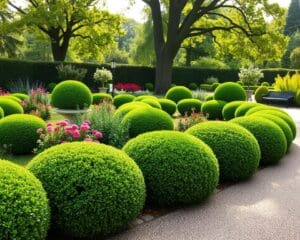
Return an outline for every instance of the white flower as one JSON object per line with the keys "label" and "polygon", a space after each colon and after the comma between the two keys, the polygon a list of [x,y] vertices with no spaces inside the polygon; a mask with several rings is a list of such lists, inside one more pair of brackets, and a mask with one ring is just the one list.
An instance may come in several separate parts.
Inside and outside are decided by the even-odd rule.
{"label": "white flower", "polygon": [[243,84],[247,86],[256,85],[257,85],[260,79],[264,77],[264,75],[260,69],[255,67],[253,66],[255,65],[250,65],[248,68],[244,67],[243,66],[240,70],[239,77]]}
{"label": "white flower", "polygon": [[103,86],[104,84],[105,83],[109,81],[112,81],[112,76],[113,78],[111,71],[108,70],[103,67],[102,69],[97,68],[95,72],[93,77],[96,82],[101,82]]}

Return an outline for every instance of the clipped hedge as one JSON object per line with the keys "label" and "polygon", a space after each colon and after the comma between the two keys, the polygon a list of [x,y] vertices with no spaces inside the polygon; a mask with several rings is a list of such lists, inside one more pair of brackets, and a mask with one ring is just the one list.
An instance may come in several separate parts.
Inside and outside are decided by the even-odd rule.
{"label": "clipped hedge", "polygon": [[265,95],[269,93],[268,87],[261,85],[263,86],[258,87],[255,92],[254,97],[255,95],[255,99],[257,103],[262,103],[263,101],[262,97],[264,96],[262,95]]}
{"label": "clipped hedge", "polygon": [[144,98],[146,99],[141,100],[141,102],[145,103],[151,106],[152,107],[159,109],[161,109],[161,106],[158,100],[149,98]]}
{"label": "clipped hedge", "polygon": [[220,169],[220,181],[239,181],[247,179],[253,175],[259,165],[260,157],[261,157],[260,150],[258,143],[254,136],[244,128],[236,124],[225,122],[221,122],[211,121],[198,124],[188,129],[186,133],[190,134],[198,138],[207,144],[213,151],[215,153],[219,163]]}
{"label": "clipped hedge", "polygon": [[166,112],[170,115],[172,116],[176,111],[177,110],[177,106],[175,102],[171,100],[167,99],[160,99],[158,100],[161,106],[161,109]]}
{"label": "clipped hedge", "polygon": [[183,86],[177,86],[169,89],[165,96],[165,98],[173,101],[176,103],[177,103],[181,100],[186,99],[193,98],[192,93],[189,89]]}
{"label": "clipped hedge", "polygon": [[11,153],[16,154],[27,154],[32,153],[33,149],[37,146],[37,141],[39,138],[39,134],[37,133],[37,129],[46,127],[46,123],[40,118],[32,115],[24,114],[14,114],[9,116],[5,117],[0,120],[0,146],[6,145]]}
{"label": "clipped hedge", "polygon": [[262,105],[257,106],[250,109],[246,112],[245,116],[248,116],[260,111],[267,110],[272,110],[284,113],[284,114],[288,114],[285,111],[279,108],[275,107],[262,104]]}
{"label": "clipped hedge", "polygon": [[157,100],[157,97],[156,97],[152,95],[142,95],[135,97],[134,101],[141,101],[145,99],[152,99]]}
{"label": "clipped hedge", "polygon": [[204,102],[201,107],[201,111],[206,115],[208,115],[208,119],[213,120],[219,119],[223,119],[222,111],[224,106],[225,106],[227,102],[223,101],[213,100],[209,100],[211,101]]}
{"label": "clipped hedge", "polygon": [[14,114],[20,114],[24,113],[23,107],[20,104],[13,100],[6,98],[4,98],[0,97],[0,106],[3,110],[4,112],[4,116],[6,116]]}
{"label": "clipped hedge", "polygon": [[105,100],[111,102],[112,102],[112,98],[113,99],[111,95],[106,93],[96,93],[92,95],[93,99],[92,103],[95,104],[99,104]]}
{"label": "clipped hedge", "polygon": [[218,182],[219,170],[217,160],[209,147],[201,141],[194,137],[183,133],[172,131],[157,131],[143,134],[131,140],[125,145],[123,149],[128,155],[134,159],[141,169],[145,178],[147,190],[147,202],[152,205],[173,207],[179,205],[197,203],[208,197],[214,190]]}
{"label": "clipped hedge", "polygon": [[205,101],[214,100],[214,94],[210,94],[205,97]]}
{"label": "clipped hedge", "polygon": [[48,149],[38,155],[31,161],[27,167],[42,183],[47,193],[51,209],[52,219],[52,226],[59,229],[65,234],[81,238],[90,238],[101,237],[114,233],[125,228],[139,213],[143,207],[145,198],[145,186],[143,176],[140,170],[134,161],[123,152],[107,145],[88,142],[74,142],[55,146]]}
{"label": "clipped hedge", "polygon": [[227,102],[236,101],[245,101],[247,97],[245,90],[237,83],[231,82],[227,82],[218,86],[215,90],[214,94],[214,98],[215,100],[219,100]]}
{"label": "clipped hedge", "polygon": [[20,99],[21,100],[28,100],[29,98],[30,97],[26,94],[20,93],[15,93],[11,94],[11,95]]}
{"label": "clipped hedge", "polygon": [[235,117],[235,112],[237,108],[241,105],[245,103],[245,101],[233,101],[231,102],[226,104],[223,109],[222,112],[223,119],[227,121]]}
{"label": "clipped hedge", "polygon": [[139,102],[128,102],[130,103],[126,103],[121,106],[114,112],[114,116],[118,116],[120,115],[124,116],[129,112],[140,107],[150,107],[147,103]]}
{"label": "clipped hedge", "polygon": [[184,100],[180,100],[177,105],[177,108],[181,115],[184,116],[187,114],[189,116],[193,112],[197,113],[201,111],[202,102],[198,99],[182,99]]}
{"label": "clipped hedge", "polygon": [[11,239],[18,240],[30,239],[35,240],[41,240],[46,238],[50,220],[50,211],[46,194],[41,183],[34,175],[24,168],[4,160],[0,160],[0,201],[1,199],[0,208],[1,208],[0,215],[0,239],[7,240]]}
{"label": "clipped hedge", "polygon": [[245,115],[250,109],[255,107],[260,106],[260,104],[251,102],[247,102],[243,103],[239,106],[236,108],[235,113],[234,112],[235,117],[240,117]]}
{"label": "clipped hedge", "polygon": [[115,96],[113,99],[113,103],[116,108],[118,108],[124,104],[131,102],[135,99],[135,98],[136,97],[130,94],[122,94]]}
{"label": "clipped hedge", "polygon": [[124,116],[123,120],[123,124],[128,124],[129,132],[129,136],[132,138],[142,133],[158,130],[172,130],[174,129],[174,125],[173,120],[170,116],[170,115],[163,111],[159,109],[155,108],[146,108],[142,107],[144,108],[139,108],[131,111]]}
{"label": "clipped hedge", "polygon": [[260,165],[267,165],[274,164],[278,163],[285,154],[287,150],[287,142],[284,134],[280,127],[271,121],[261,117],[252,116],[248,117],[242,117],[236,118],[231,120],[231,122],[238,124],[244,127],[248,130],[254,135],[258,142],[260,147],[261,153],[261,158]]}
{"label": "clipped hedge", "polygon": [[74,80],[66,80],[56,85],[52,92],[51,98],[51,102],[52,106],[61,109],[72,109],[72,110],[88,108],[92,103],[93,97],[92,99],[92,94],[90,90],[86,85],[81,82]]}

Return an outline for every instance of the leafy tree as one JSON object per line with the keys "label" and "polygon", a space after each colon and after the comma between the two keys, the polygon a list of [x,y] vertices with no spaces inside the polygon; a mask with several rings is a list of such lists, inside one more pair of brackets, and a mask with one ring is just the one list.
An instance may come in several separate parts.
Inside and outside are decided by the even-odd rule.
{"label": "leafy tree", "polygon": [[288,45],[286,48],[285,54],[283,55],[282,62],[282,66],[287,68],[291,67],[291,65],[290,56],[292,52],[295,48],[300,47],[300,32],[298,29],[290,38]]}
{"label": "leafy tree", "polygon": [[21,1],[7,0],[8,5],[18,13],[20,17],[20,22],[32,29],[38,30],[47,36],[50,42],[53,58],[56,61],[64,61],[72,39],[77,48],[84,52],[96,53],[110,44],[114,41],[114,35],[120,32],[121,17],[117,15],[113,15],[106,11],[102,11],[98,9],[101,0],[82,0],[78,1],[70,0],[24,0],[25,5],[18,5]]}
{"label": "leafy tree", "polygon": [[290,57],[292,67],[296,69],[300,69],[300,47],[298,47],[294,49],[291,54]]}
{"label": "leafy tree", "polygon": [[291,2],[288,9],[288,13],[286,19],[286,25],[284,30],[284,34],[290,36],[292,36],[296,31],[300,29],[300,19],[299,15],[300,11],[300,1],[298,0],[291,0]]}
{"label": "leafy tree", "polygon": [[[224,31],[228,34],[244,35],[254,41],[258,41],[260,36],[265,36],[267,29],[266,16],[275,18],[283,14],[282,9],[277,5],[269,4],[267,0],[213,0],[209,1],[203,0],[141,0],[148,5],[151,11],[153,22],[153,30],[156,61],[156,76],[155,93],[165,93],[171,84],[172,69],[173,61],[184,40],[188,38],[208,34],[214,37],[217,31]],[[166,27],[164,27],[163,18],[165,14],[167,17]]]}

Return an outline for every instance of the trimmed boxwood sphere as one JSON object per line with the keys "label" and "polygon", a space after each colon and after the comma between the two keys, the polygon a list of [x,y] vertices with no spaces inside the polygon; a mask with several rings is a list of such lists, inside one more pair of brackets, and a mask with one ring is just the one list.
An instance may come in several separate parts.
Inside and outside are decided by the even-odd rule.
{"label": "trimmed boxwood sphere", "polygon": [[214,100],[214,94],[209,94],[211,95],[207,95],[205,98],[205,101]]}
{"label": "trimmed boxwood sphere", "polygon": [[20,114],[24,113],[24,111],[21,105],[15,101],[7,98],[0,98],[0,106],[3,110],[4,112],[4,116],[6,116],[14,114]]}
{"label": "trimmed boxwood sphere", "polygon": [[142,133],[158,130],[172,130],[174,129],[174,125],[173,120],[167,113],[159,109],[153,108],[140,108],[133,110],[126,114],[123,119],[123,124],[128,124],[129,132],[129,136],[132,138]]}
{"label": "trimmed boxwood sphere", "polygon": [[271,114],[258,112],[258,113],[253,116],[257,116],[265,118],[273,122],[279,126],[283,132],[286,138],[287,142],[287,149],[289,149],[293,140],[293,133],[291,129],[287,123],[281,118],[277,116]]}
{"label": "trimmed boxwood sphere", "polygon": [[176,111],[177,110],[177,106],[175,102],[171,100],[167,99],[160,99],[158,100],[161,106],[162,110],[166,112],[170,115],[172,116]]}
{"label": "trimmed boxwood sphere", "polygon": [[2,108],[0,106],[0,119],[4,117],[4,112]]}
{"label": "trimmed boxwood sphere", "polygon": [[53,106],[60,109],[75,109],[73,110],[88,108],[92,103],[92,94],[90,90],[84,83],[74,80],[66,80],[56,85],[52,92],[51,98],[51,102],[52,106]]}
{"label": "trimmed boxwood sphere", "polygon": [[154,108],[161,109],[161,106],[158,100],[159,99],[156,99],[146,98],[140,101],[149,105]]}
{"label": "trimmed boxwood sphere", "polygon": [[247,179],[253,175],[259,165],[260,156],[260,150],[258,142],[252,134],[244,128],[236,124],[227,122],[218,122],[212,121],[195,125],[187,130],[186,133],[193,135],[206,143],[213,151],[215,153],[219,163],[220,169],[220,181],[238,181]]}
{"label": "trimmed boxwood sphere", "polygon": [[27,239],[36,240],[42,240],[46,238],[50,219],[50,212],[46,193],[38,179],[34,177],[34,175],[24,168],[4,160],[0,160],[0,210],[0,239],[5,240],[13,239],[18,240],[23,240]]}
{"label": "trimmed boxwood sphere", "polygon": [[137,97],[133,100],[136,101],[141,101],[145,99],[151,99],[158,100],[158,98],[154,96],[150,95],[141,95]]}
{"label": "trimmed boxwood sphere", "polygon": [[20,93],[13,93],[12,96],[19,98],[21,100],[28,100],[29,98],[30,97],[26,94]]}
{"label": "trimmed boxwood sphere", "polygon": [[103,102],[104,98],[106,101],[112,102],[112,98],[113,99],[111,95],[106,93],[96,93],[92,95],[93,99],[93,104],[101,104],[99,103]]}
{"label": "trimmed boxwood sphere", "polygon": [[149,107],[150,109],[150,105],[147,104],[142,102],[132,102],[124,104],[117,109],[114,113],[114,116],[124,115],[123,116],[129,112],[140,107]]}
{"label": "trimmed boxwood sphere", "polygon": [[247,112],[250,109],[255,107],[260,106],[260,104],[251,102],[246,102],[237,107],[236,111],[235,109],[235,115],[234,113],[235,117],[237,117],[244,116]]}
{"label": "trimmed boxwood sphere", "polygon": [[39,138],[39,134],[37,133],[37,129],[41,128],[45,128],[46,124],[42,119],[33,115],[23,114],[15,114],[2,118],[0,121],[0,146],[7,145],[10,151],[14,154],[26,154],[31,153],[36,146]]}
{"label": "trimmed boxwood sphere", "polygon": [[196,99],[182,99],[184,100],[180,100],[177,105],[177,108],[181,115],[184,116],[187,112],[187,115],[190,115],[192,112],[192,108],[194,111],[195,112],[199,112],[201,111],[201,107],[202,103],[200,100]]}
{"label": "trimmed boxwood sphere", "polygon": [[197,90],[198,87],[196,83],[192,82],[193,83],[189,83],[188,88],[191,90]]}
{"label": "trimmed boxwood sphere", "polygon": [[143,207],[145,198],[145,186],[143,176],[140,170],[134,161],[123,152],[107,145],[88,142],[74,142],[55,146],[48,149],[38,155],[29,163],[28,168],[42,183],[48,195],[52,217],[52,226],[59,229],[66,234],[76,237],[99,237],[114,233],[126,227],[139,213]]}
{"label": "trimmed boxwood sphere", "polygon": [[113,103],[116,108],[118,108],[122,105],[126,103],[132,102],[135,98],[136,97],[130,94],[121,94],[116,96],[113,99]]}
{"label": "trimmed boxwood sphere", "polygon": [[219,173],[217,160],[210,148],[201,141],[194,137],[187,134],[173,131],[157,131],[143,134],[131,140],[125,145],[123,149],[128,155],[134,159],[141,169],[145,178],[147,190],[147,201],[150,205],[163,206],[175,206],[179,205],[197,203],[208,197],[214,190],[218,182]]}
{"label": "trimmed boxwood sphere", "polygon": [[192,98],[192,92],[187,88],[183,86],[176,86],[171,88],[167,91],[167,92],[165,96],[166,99],[169,99],[177,103],[181,100],[184,99]]}
{"label": "trimmed boxwood sphere", "polygon": [[222,119],[223,118],[222,113],[223,108],[226,104],[227,103],[223,101],[211,100],[210,101],[204,102],[201,107],[201,111],[205,114],[207,115],[208,113],[208,119],[214,120],[218,119]]}
{"label": "trimmed boxwood sphere", "polygon": [[242,117],[236,118],[231,120],[231,122],[236,123],[244,127],[250,131],[254,135],[258,142],[261,150],[261,158],[260,165],[267,165],[274,164],[278,163],[285,154],[287,150],[287,142],[284,134],[282,130],[276,124],[271,121],[261,117],[256,117]]}
{"label": "trimmed boxwood sphere", "polygon": [[232,82],[227,82],[219,85],[215,90],[214,95],[214,99],[216,100],[220,100],[228,102],[241,100],[239,101],[245,101],[247,97],[246,93],[244,89],[240,84]]}
{"label": "trimmed boxwood sphere", "polygon": [[21,102],[22,100],[17,97],[16,97],[12,95],[9,95],[5,96],[1,96],[1,98],[4,98],[12,100],[20,104],[21,104]]}
{"label": "trimmed boxwood sphere", "polygon": [[234,102],[230,102],[225,105],[222,111],[222,113],[223,119],[227,121],[235,117],[235,110],[242,104],[246,102],[244,101],[232,101]]}
{"label": "trimmed boxwood sphere", "polygon": [[269,87],[270,85],[270,83],[268,82],[263,82],[262,81],[261,86]]}
{"label": "trimmed boxwood sphere", "polygon": [[282,110],[276,107],[265,105],[261,104],[261,105],[254,107],[250,109],[246,112],[245,116],[249,116],[257,112],[265,110],[272,110],[284,113],[286,114],[287,113]]}
{"label": "trimmed boxwood sphere", "polygon": [[255,99],[257,103],[262,103],[263,101],[262,97],[264,97],[262,96],[268,94],[269,91],[267,87],[262,85],[263,86],[258,87],[255,92]]}

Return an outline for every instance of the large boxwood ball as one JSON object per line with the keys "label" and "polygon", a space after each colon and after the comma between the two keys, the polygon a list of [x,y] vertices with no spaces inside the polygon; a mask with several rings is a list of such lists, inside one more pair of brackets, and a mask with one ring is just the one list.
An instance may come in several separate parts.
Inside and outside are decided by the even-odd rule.
{"label": "large boxwood ball", "polygon": [[158,100],[158,98],[154,96],[150,95],[139,95],[141,96],[137,96],[134,100],[135,101],[141,101],[145,99],[151,99]]}
{"label": "large boxwood ball", "polygon": [[185,114],[190,115],[193,111],[196,112],[196,113],[201,111],[202,102],[198,99],[182,99],[184,100],[180,100],[177,105],[177,108],[181,115],[184,116]]}
{"label": "large boxwood ball", "polygon": [[46,124],[42,119],[33,115],[21,114],[15,114],[2,118],[0,121],[0,146],[6,145],[11,153],[16,154],[27,154],[32,152],[37,145],[37,140],[39,139],[39,135],[36,130],[40,128],[45,128]]}
{"label": "large boxwood ball", "polygon": [[234,115],[236,116],[234,117],[239,117],[244,116],[247,112],[249,110],[252,108],[259,106],[260,106],[260,104],[251,102],[246,102],[244,103],[237,107],[237,108]]}
{"label": "large boxwood ball", "polygon": [[173,120],[167,113],[161,110],[154,108],[140,108],[133,110],[126,114],[123,119],[122,123],[128,126],[129,132],[129,136],[132,138],[142,133],[158,130],[172,130],[174,129],[174,125]]}
{"label": "large boxwood ball", "polygon": [[205,97],[205,101],[214,100],[214,94],[210,94]]}
{"label": "large boxwood ball", "polygon": [[26,94],[20,93],[13,93],[12,96],[14,96],[20,99],[21,100],[28,100],[29,98],[30,97]]}
{"label": "large boxwood ball", "polygon": [[60,109],[75,109],[73,110],[88,108],[92,103],[92,94],[90,90],[84,83],[74,80],[66,80],[56,85],[52,92],[51,98],[51,102],[52,106],[53,106]]}
{"label": "large boxwood ball", "polygon": [[264,96],[262,95],[265,95],[269,93],[268,87],[261,85],[263,86],[258,87],[255,92],[254,97],[255,95],[255,99],[257,103],[262,103],[263,101],[262,97]]}
{"label": "large boxwood ball", "polygon": [[158,100],[159,99],[156,99],[146,98],[140,101],[149,105],[154,108],[161,109],[161,106]]}
{"label": "large boxwood ball", "polygon": [[11,95],[6,95],[8,96],[1,96],[1,98],[4,98],[12,100],[20,104],[21,104],[22,100],[15,96]]}
{"label": "large boxwood ball", "polygon": [[183,133],[172,131],[157,131],[143,134],[131,140],[125,145],[123,149],[128,155],[134,159],[141,169],[144,175],[147,189],[147,201],[150,205],[163,206],[173,206],[196,203],[201,201],[209,196],[215,188],[218,182],[219,173],[217,160],[210,148],[201,141],[194,137]]}
{"label": "large boxwood ball", "polygon": [[34,177],[32,173],[25,169],[7,161],[0,160],[0,218],[0,239],[5,240],[23,240],[27,239],[36,240],[42,240],[46,238],[50,219],[50,212],[46,195],[46,193],[38,179]]}
{"label": "large boxwood ball", "polygon": [[245,116],[249,116],[257,112],[265,110],[272,110],[284,113],[286,114],[286,112],[279,108],[275,107],[262,104],[261,105],[251,108],[246,112]]}
{"label": "large boxwood ball", "polygon": [[169,99],[177,103],[181,100],[184,99],[192,98],[192,92],[187,88],[183,86],[176,86],[171,88],[167,91],[167,92],[165,96],[166,99]]}
{"label": "large boxwood ball", "polygon": [[240,84],[232,82],[221,83],[215,90],[214,93],[214,99],[217,100],[225,101],[228,102],[241,100],[239,101],[245,101],[247,97],[246,93],[244,89]]}
{"label": "large boxwood ball", "polygon": [[175,102],[171,100],[167,99],[160,99],[158,100],[161,106],[162,110],[166,112],[170,115],[172,116],[176,111],[177,110],[177,106]]}
{"label": "large boxwood ball", "polygon": [[4,117],[4,112],[2,108],[0,106],[0,119]]}
{"label": "large boxwood ball", "polygon": [[212,121],[198,124],[188,129],[186,133],[193,135],[206,143],[214,152],[218,160],[220,168],[220,181],[238,181],[247,179],[253,175],[259,165],[260,158],[261,156],[258,142],[252,134],[244,128],[236,124],[225,122],[218,122]]}
{"label": "large boxwood ball", "polygon": [[29,163],[28,168],[42,183],[48,195],[52,217],[52,226],[68,235],[76,237],[99,237],[114,233],[126,227],[139,213],[143,207],[145,198],[145,186],[143,176],[140,170],[134,161],[123,152],[107,145],[88,142],[74,142],[55,146],[48,149],[38,155]]}
{"label": "large boxwood ball", "polygon": [[127,113],[140,107],[144,107],[148,108],[152,107],[150,105],[143,102],[129,102],[131,103],[127,103],[122,105],[114,112],[114,116],[125,116]]}
{"label": "large boxwood ball", "polygon": [[92,95],[93,99],[93,102],[91,103],[95,104],[99,104],[105,100],[105,101],[112,102],[112,98],[113,99],[111,95],[106,93],[96,93]]}
{"label": "large boxwood ball", "polygon": [[254,135],[258,142],[261,150],[261,158],[260,165],[267,165],[274,164],[278,163],[285,154],[287,150],[287,142],[284,134],[282,130],[276,124],[271,121],[261,117],[240,117],[231,120],[231,122],[236,123],[244,127],[248,130]]}
{"label": "large boxwood ball", "polygon": [[244,101],[234,101],[227,103],[223,108],[222,113],[223,119],[227,121],[235,117],[235,110],[242,104],[246,102]]}
{"label": "large boxwood ball", "polygon": [[130,94],[122,94],[115,96],[113,99],[113,103],[116,108],[118,108],[122,105],[133,101],[135,98],[136,97]]}
{"label": "large boxwood ball", "polygon": [[6,116],[14,114],[20,114],[24,113],[23,107],[20,104],[13,100],[6,98],[0,98],[0,106],[3,110],[4,112],[4,116]]}
{"label": "large boxwood ball", "polygon": [[226,104],[227,103],[223,101],[213,100],[209,100],[211,101],[204,102],[201,107],[201,111],[205,114],[208,115],[208,119],[212,120],[221,119],[223,118],[222,112],[223,108]]}

